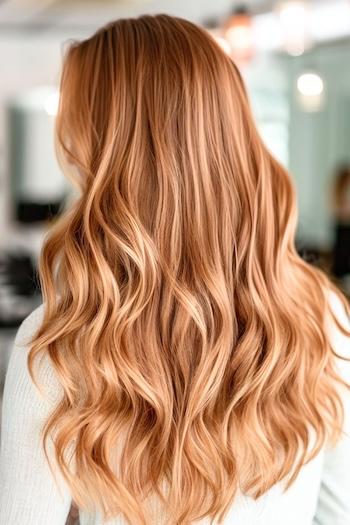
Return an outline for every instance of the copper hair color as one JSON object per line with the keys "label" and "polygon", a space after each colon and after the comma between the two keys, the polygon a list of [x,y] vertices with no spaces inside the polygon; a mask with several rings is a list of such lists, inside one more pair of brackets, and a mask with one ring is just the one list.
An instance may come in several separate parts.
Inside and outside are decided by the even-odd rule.
{"label": "copper hair color", "polygon": [[153,520],[147,513],[146,498],[154,494],[162,504],[169,523],[183,525],[208,516],[221,522],[239,490],[256,498],[282,479],[291,484],[303,464],[316,454],[325,442],[339,438],[343,414],[332,346],[324,323],[329,306],[325,290],[333,289],[349,312],[346,299],[322,272],[302,260],[294,244],[297,216],[295,193],[290,176],[265,147],[255,127],[243,82],[236,66],[206,31],[185,20],[162,15],[114,21],[84,41],[71,43],[64,60],[56,132],[58,153],[67,174],[79,186],[79,196],[49,231],[41,253],[40,273],[45,309],[43,321],[31,345],[29,364],[33,378],[33,359],[39,354],[48,355],[62,387],[62,396],[44,427],[43,444],[52,436],[57,463],[71,489],[73,499],[80,508],[99,509],[107,519],[122,512],[131,525],[149,525]]}

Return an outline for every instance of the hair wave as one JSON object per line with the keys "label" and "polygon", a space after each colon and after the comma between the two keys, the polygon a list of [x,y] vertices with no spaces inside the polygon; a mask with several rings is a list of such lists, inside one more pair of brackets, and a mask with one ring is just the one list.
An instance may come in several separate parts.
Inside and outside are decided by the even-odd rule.
{"label": "hair wave", "polygon": [[45,306],[44,319],[32,342],[28,362],[33,377],[33,361],[38,354],[48,354],[63,390],[62,397],[44,426],[43,444],[52,435],[57,462],[71,489],[74,501],[81,508],[101,510],[106,519],[121,512],[132,525],[152,524],[145,501],[152,494],[159,497],[170,523],[182,525],[207,516],[221,521],[239,490],[257,498],[282,478],[291,484],[303,464],[316,454],[327,439],[338,439],[342,418],[342,407],[337,387],[334,353],[324,321],[328,306],[325,289],[333,288],[347,309],[347,302],[326,275],[300,258],[294,244],[297,216],[295,192],[290,176],[265,147],[256,129],[243,82],[236,66],[206,31],[185,20],[163,15],[118,20],[100,29],[91,38],[71,44],[65,57],[61,79],[59,112],[56,121],[57,151],[67,174],[79,188],[79,195],[48,232],[41,253],[39,271]]}

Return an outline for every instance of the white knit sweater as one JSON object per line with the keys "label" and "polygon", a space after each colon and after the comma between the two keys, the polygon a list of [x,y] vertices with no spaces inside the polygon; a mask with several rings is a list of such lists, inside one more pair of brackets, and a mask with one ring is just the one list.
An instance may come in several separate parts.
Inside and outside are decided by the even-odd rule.
{"label": "white knit sweater", "polygon": [[[26,318],[17,333],[6,376],[2,413],[1,455],[0,468],[0,525],[64,525],[70,508],[71,496],[63,480],[58,475],[58,488],[46,463],[40,440],[40,428],[60,395],[61,389],[48,359],[42,369],[42,380],[49,388],[51,397],[48,401],[41,397],[32,382],[27,369],[27,342],[41,322],[44,308],[42,304]],[[315,459],[305,466],[291,488],[284,492],[282,483],[278,483],[256,502],[242,494],[235,500],[225,521],[225,525],[350,525],[350,393],[344,389],[345,429],[347,433],[334,449],[324,449]],[[350,357],[350,343],[348,338],[340,333],[334,325],[330,325],[335,348],[341,354]],[[80,525],[103,525],[99,515],[90,515],[80,512]],[[154,513],[154,521],[148,525],[159,525],[163,523],[161,508],[156,501],[151,501]],[[331,294],[331,300],[339,318],[350,328],[338,299]],[[350,363],[339,361],[339,366],[345,379],[350,383]],[[116,518],[107,525],[125,525],[125,520]],[[210,524],[209,519],[195,523]]]}

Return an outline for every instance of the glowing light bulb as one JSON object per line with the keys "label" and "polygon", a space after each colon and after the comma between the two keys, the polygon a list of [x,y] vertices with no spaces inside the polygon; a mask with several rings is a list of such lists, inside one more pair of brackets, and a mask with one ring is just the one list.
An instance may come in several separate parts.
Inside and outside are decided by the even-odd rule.
{"label": "glowing light bulb", "polygon": [[254,51],[254,44],[253,23],[251,15],[244,9],[240,10],[237,10],[227,21],[224,27],[224,35],[231,49],[231,53],[235,59],[246,61],[252,58]]}
{"label": "glowing light bulb", "polygon": [[292,55],[297,56],[303,53],[310,43],[310,39],[308,29],[308,11],[305,2],[298,0],[288,0],[279,6],[279,17],[281,25],[284,42],[284,46],[287,52]]}
{"label": "glowing light bulb", "polygon": [[312,97],[320,96],[324,89],[324,84],[322,78],[318,74],[309,72],[310,73],[305,73],[300,75],[297,81],[297,86],[298,90],[303,96]]}

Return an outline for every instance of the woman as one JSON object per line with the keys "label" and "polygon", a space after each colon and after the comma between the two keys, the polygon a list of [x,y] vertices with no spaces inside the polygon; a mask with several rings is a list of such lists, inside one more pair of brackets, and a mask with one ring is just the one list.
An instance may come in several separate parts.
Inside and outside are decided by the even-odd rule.
{"label": "woman", "polygon": [[341,524],[350,523],[350,440],[344,431],[349,430],[350,338],[347,301],[323,273],[303,261],[295,250],[296,207],[291,178],[265,147],[255,128],[243,83],[236,66],[205,31],[184,20],[162,15],[115,21],[85,41],[72,44],[66,55],[62,74],[57,129],[58,150],[65,170],[80,189],[78,198],[48,234],[41,255],[40,272],[44,301],[19,328],[7,373],[3,409],[1,525],[63,525],[72,502],[79,508],[81,525],[128,524],[135,525],[209,523],[214,521],[232,525]]}

